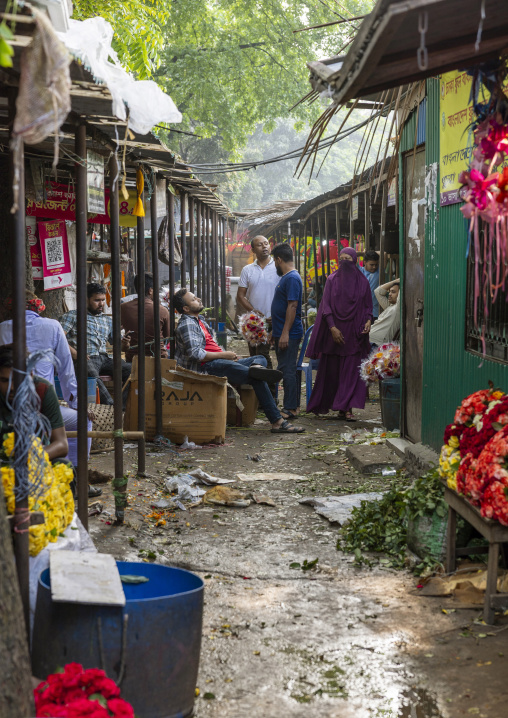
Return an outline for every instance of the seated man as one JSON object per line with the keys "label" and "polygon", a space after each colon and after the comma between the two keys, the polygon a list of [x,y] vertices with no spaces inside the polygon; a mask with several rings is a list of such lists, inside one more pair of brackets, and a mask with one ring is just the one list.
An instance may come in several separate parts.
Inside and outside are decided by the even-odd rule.
{"label": "seated man", "polygon": [[379,287],[379,256],[376,251],[370,250],[365,253],[363,260],[363,266],[359,268],[369,282],[371,289],[373,308],[373,316],[374,322],[378,319],[379,313],[379,305],[375,290]]}
{"label": "seated man", "polygon": [[[168,354],[163,341],[170,333],[170,315],[168,309],[159,304],[159,322],[160,328],[157,342],[154,338],[154,287],[152,274],[145,273],[144,290],[145,339],[145,356],[154,356],[158,342],[160,346],[160,353],[162,358],[167,358]],[[130,337],[130,345],[126,353],[126,362],[132,362],[132,357],[139,354],[138,327],[138,314],[139,298],[137,297],[130,301],[122,304],[120,309],[122,326]],[[134,282],[139,297],[141,275],[135,275]]]}
{"label": "seated man", "polygon": [[399,288],[400,280],[396,279],[381,286],[376,289],[375,293],[382,311],[378,319],[373,326],[369,334],[369,340],[372,346],[376,346],[393,341],[398,337],[400,330],[400,307],[399,303],[400,293]]}
{"label": "seated man", "polygon": [[[26,345],[28,353],[48,349],[52,350],[58,362],[57,370],[63,397],[69,406],[60,408],[66,431],[77,431],[77,387],[74,367],[69,346],[59,321],[39,316],[45,309],[44,302],[27,289],[25,318],[26,328]],[[34,369],[36,375],[54,385],[55,366],[49,361],[39,361]],[[13,339],[12,320],[6,320],[0,324],[0,345],[11,344]],[[68,458],[75,468],[77,464],[77,439],[68,439],[69,449]],[[89,497],[93,498],[102,494],[102,489],[95,486],[89,486]],[[92,431],[92,421],[93,417],[89,412],[88,430]],[[12,300],[6,301],[7,309],[12,312]],[[88,439],[88,455],[91,447],[91,439]]]}
{"label": "seated man", "polygon": [[202,372],[221,377],[226,377],[232,384],[239,385],[247,383],[252,385],[261,406],[272,426],[271,433],[301,433],[305,428],[295,426],[281,416],[266,381],[279,381],[282,377],[282,373],[276,370],[266,369],[266,358],[258,355],[239,360],[234,352],[224,350],[215,342],[208,326],[199,316],[203,308],[202,301],[183,287],[173,296],[173,306],[181,315],[176,331],[176,351],[175,358],[180,366],[198,372]]}
{"label": "seated man", "polygon": [[[88,376],[97,378],[101,404],[113,405],[113,400],[99,375],[113,375],[113,359],[107,355],[106,342],[112,342],[112,316],[104,314],[104,310],[106,303],[106,288],[97,283],[87,284],[88,309],[87,316],[87,344]],[[76,363],[77,357],[77,310],[70,310],[59,319],[68,341],[72,358]],[[131,372],[131,365],[122,360],[122,385],[128,380]],[[127,337],[122,340],[122,351],[128,350],[131,341]],[[122,394],[123,406],[125,408],[128,388]]]}
{"label": "seated man", "polygon": [[[41,401],[40,412],[49,420],[51,428],[51,435],[46,437],[45,448],[50,460],[67,457],[68,445],[63,421],[57,396],[54,387],[48,382],[38,377],[33,377],[37,393]],[[3,435],[13,431],[12,420],[12,402],[15,393],[12,380],[13,368],[13,352],[12,345],[5,345],[0,348],[0,441],[3,440]],[[9,396],[6,395],[10,388]]]}

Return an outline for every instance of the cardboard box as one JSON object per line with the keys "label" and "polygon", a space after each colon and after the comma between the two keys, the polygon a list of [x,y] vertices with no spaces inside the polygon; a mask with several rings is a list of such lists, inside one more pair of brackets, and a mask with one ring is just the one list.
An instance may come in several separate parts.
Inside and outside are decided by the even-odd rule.
{"label": "cardboard box", "polygon": [[[162,391],[163,435],[176,443],[182,443],[185,436],[198,444],[214,442],[223,443],[225,438],[227,405],[227,378],[214,377],[190,371],[177,366],[175,360],[161,359]],[[155,435],[156,410],[155,405],[155,361],[153,357],[145,357],[145,389],[146,439],[151,440]],[[124,420],[124,430],[137,430],[138,406],[138,357],[134,357]]]}
{"label": "cardboard box", "polygon": [[245,384],[237,388],[241,401],[245,409],[241,412],[237,411],[236,401],[234,396],[228,396],[227,403],[227,423],[231,425],[240,426],[247,426],[253,424],[258,410],[258,400],[253,388],[250,384]]}

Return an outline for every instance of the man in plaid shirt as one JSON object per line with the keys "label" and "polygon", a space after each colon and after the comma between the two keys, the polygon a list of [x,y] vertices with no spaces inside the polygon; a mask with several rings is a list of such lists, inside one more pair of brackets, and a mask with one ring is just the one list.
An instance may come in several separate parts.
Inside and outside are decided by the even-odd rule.
{"label": "man in plaid shirt", "polygon": [[[112,405],[113,400],[99,375],[113,375],[113,359],[107,355],[106,342],[112,343],[112,316],[103,314],[106,303],[106,288],[98,283],[87,284],[88,309],[87,316],[87,362],[88,376],[97,379],[101,404]],[[77,310],[71,310],[62,316],[59,320],[68,341],[72,358],[75,363],[77,356]],[[131,373],[131,364],[122,360],[122,384],[125,384]],[[122,350],[128,349],[130,342],[129,336],[122,339]],[[127,389],[122,396],[124,409],[127,396]]]}
{"label": "man in plaid shirt", "polygon": [[175,358],[180,366],[194,371],[227,378],[232,385],[251,384],[261,406],[272,426],[271,432],[296,434],[304,431],[303,427],[295,426],[281,416],[266,381],[278,382],[282,377],[282,372],[266,368],[266,358],[262,356],[254,356],[239,359],[234,352],[224,351],[215,341],[208,326],[199,316],[203,308],[202,301],[184,287],[173,296],[173,306],[181,316],[175,332],[176,346]]}

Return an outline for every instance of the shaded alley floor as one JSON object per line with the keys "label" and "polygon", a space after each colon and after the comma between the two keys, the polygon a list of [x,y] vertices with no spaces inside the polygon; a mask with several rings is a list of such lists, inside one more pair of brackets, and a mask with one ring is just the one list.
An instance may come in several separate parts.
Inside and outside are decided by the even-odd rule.
{"label": "shaded alley floor", "polygon": [[[338,443],[341,432],[381,427],[378,402],[372,399],[355,425],[333,418],[302,417],[306,434],[290,437],[270,434],[265,420],[247,428],[228,427],[225,446],[176,453],[148,445],[147,479],[136,479],[136,449],[125,449],[126,469],[130,472],[129,485],[130,505],[124,527],[113,526],[114,506],[110,485],[104,485],[104,514],[90,518],[90,532],[98,550],[125,560],[151,560],[196,571],[205,581],[205,608],[196,715],[217,718],[329,717],[334,718],[426,718],[477,715],[483,718],[505,718],[508,693],[505,677],[508,664],[508,632],[503,632],[503,616],[493,628],[473,622],[481,617],[480,609],[442,613],[447,599],[418,597],[418,579],[408,571],[355,567],[352,556],[336,550],[338,527],[317,515],[311,507],[297,503],[302,497],[381,490],[404,477],[362,476],[351,467]],[[201,505],[184,512],[168,513],[159,527],[150,504],[164,496],[164,477],[197,466],[218,477],[237,480],[237,473],[286,472],[298,475],[295,480],[251,483],[236,480],[234,487],[271,498],[276,507],[253,504],[244,509]],[[113,453],[93,455],[90,467],[113,472]],[[317,560],[316,568],[306,571],[289,566]],[[261,454],[258,464],[246,457]]]}

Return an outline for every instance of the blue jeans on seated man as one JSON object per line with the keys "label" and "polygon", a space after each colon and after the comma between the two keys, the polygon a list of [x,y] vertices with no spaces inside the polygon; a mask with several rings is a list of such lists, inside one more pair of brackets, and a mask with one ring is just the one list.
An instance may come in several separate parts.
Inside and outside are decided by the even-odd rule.
{"label": "blue jeans on seated man", "polygon": [[290,338],[287,348],[283,349],[279,349],[279,338],[275,338],[275,346],[278,363],[277,369],[283,373],[283,387],[284,393],[283,406],[284,410],[293,412],[299,407],[297,397],[297,373],[296,369],[297,365],[299,348],[301,338]]}
{"label": "blue jeans on seated man", "polygon": [[260,405],[271,424],[276,423],[282,417],[275,403],[274,399],[266,382],[249,377],[249,369],[253,364],[267,367],[266,357],[257,355],[247,358],[243,358],[236,361],[217,359],[206,363],[204,367],[207,374],[222,377],[226,377],[232,385],[251,384],[258,399]]}

